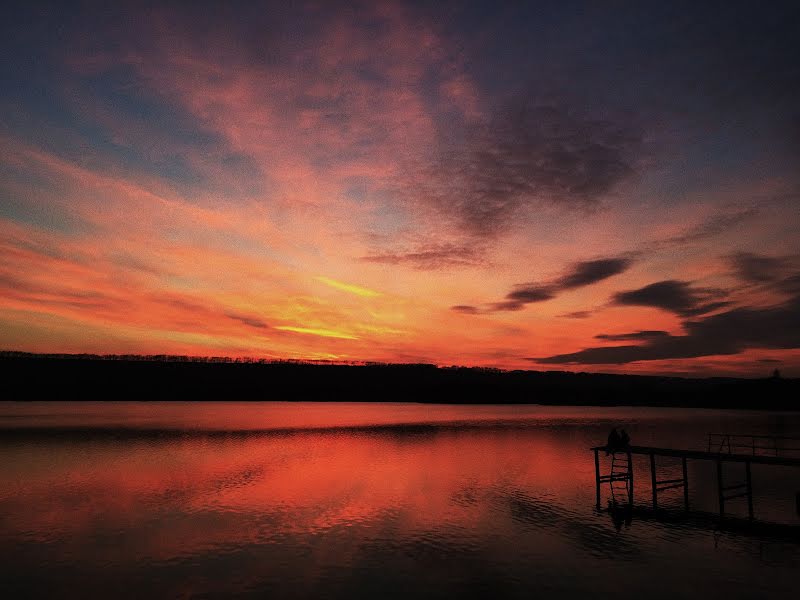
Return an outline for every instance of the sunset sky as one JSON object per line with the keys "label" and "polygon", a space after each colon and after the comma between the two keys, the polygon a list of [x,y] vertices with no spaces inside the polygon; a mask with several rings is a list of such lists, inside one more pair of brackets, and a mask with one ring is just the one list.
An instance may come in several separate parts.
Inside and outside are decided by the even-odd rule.
{"label": "sunset sky", "polygon": [[562,2],[372,2],[10,3],[0,25],[0,349],[22,351],[216,355],[346,361],[422,362],[532,369],[708,375],[800,375],[800,2]]}

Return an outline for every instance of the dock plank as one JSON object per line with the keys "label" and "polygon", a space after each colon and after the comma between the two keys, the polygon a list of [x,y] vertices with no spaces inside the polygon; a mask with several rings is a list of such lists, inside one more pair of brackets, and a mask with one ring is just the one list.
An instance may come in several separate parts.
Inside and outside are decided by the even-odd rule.
{"label": "dock plank", "polygon": [[[682,458],[701,460],[708,460],[726,462],[735,462],[800,467],[800,457],[771,456],[748,454],[736,454],[704,451],[654,447],[646,446],[630,446],[624,449],[617,450],[617,452],[628,452],[632,454]],[[594,451],[607,451],[607,446],[598,446],[590,448]]]}

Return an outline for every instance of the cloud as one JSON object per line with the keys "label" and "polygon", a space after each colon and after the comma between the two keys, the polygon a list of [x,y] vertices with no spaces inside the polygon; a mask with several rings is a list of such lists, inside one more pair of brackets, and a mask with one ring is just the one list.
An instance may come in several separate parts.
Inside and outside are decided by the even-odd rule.
{"label": "cloud", "polygon": [[800,295],[800,273],[796,273],[786,277],[774,283],[774,286],[780,291],[791,296],[795,296]]}
{"label": "cloud", "polygon": [[378,297],[383,295],[379,292],[371,289],[356,285],[343,282],[322,276],[318,276],[314,279],[332,288],[362,297]]}
{"label": "cloud", "polygon": [[785,275],[786,271],[789,266],[789,260],[784,257],[774,257],[759,255],[753,253],[741,252],[735,254],[730,257],[730,261],[738,278],[746,282],[753,283],[762,283],[775,281]]}
{"label": "cloud", "polygon": [[528,304],[546,301],[555,297],[555,289],[551,287],[522,284],[517,287],[506,295],[506,300],[489,304],[485,310],[487,312],[520,311]]}
{"label": "cloud", "polygon": [[343,331],[331,329],[307,327],[289,326],[276,326],[275,329],[316,336],[330,338],[354,340],[359,339],[358,336]]}
{"label": "cloud", "polygon": [[478,314],[481,312],[479,308],[475,306],[469,305],[457,305],[450,307],[452,311],[459,312],[465,314]]}
{"label": "cloud", "polygon": [[743,209],[716,215],[676,235],[660,239],[645,245],[645,249],[654,250],[697,242],[723,233],[753,218],[759,214],[759,210],[753,207]]}
{"label": "cloud", "polygon": [[[633,261],[628,258],[617,257],[575,262],[566,271],[552,282],[542,284],[530,283],[517,285],[512,291],[508,293],[503,301],[488,304],[483,312],[519,311],[529,304],[546,301],[554,298],[561,292],[594,284],[625,271],[631,266]],[[585,318],[589,314],[582,310],[572,314],[572,318]]]}
{"label": "cloud", "polygon": [[270,327],[267,324],[259,318],[241,314],[230,312],[226,312],[226,316],[232,319],[240,322],[251,327],[259,329],[266,329]]}
{"label": "cloud", "polygon": [[547,287],[532,287],[522,286],[509,293],[506,297],[510,300],[520,302],[525,304],[539,302],[548,300],[554,297],[553,291]]}
{"label": "cloud", "polygon": [[719,296],[723,293],[717,290],[696,289],[691,287],[689,283],[676,280],[666,280],[651,284],[635,290],[619,292],[613,296],[612,303],[617,305],[630,306],[646,306],[663,309],[685,317],[701,315],[729,305],[726,301],[715,301],[714,298]]}
{"label": "cloud", "polygon": [[591,311],[582,310],[580,311],[574,311],[563,314],[558,316],[564,318],[579,319],[583,319],[591,317]]}
{"label": "cloud", "polygon": [[485,263],[482,254],[482,250],[472,244],[466,245],[451,243],[428,243],[406,251],[378,253],[362,257],[361,260],[374,263],[398,265],[407,264],[418,270],[436,270],[455,267],[479,266]]}
{"label": "cloud", "polygon": [[522,101],[468,133],[466,141],[460,140],[457,149],[444,150],[437,161],[407,176],[400,188],[414,200],[424,202],[457,219],[459,226],[468,234],[482,237],[496,235],[510,225],[522,209],[542,203],[581,207],[594,205],[634,172],[634,154],[640,143],[640,135],[626,126],[578,114],[566,106]]}
{"label": "cloud", "polygon": [[623,364],[640,361],[695,358],[707,356],[737,354],[745,350],[756,348],[777,349],[800,349],[800,295],[783,304],[766,308],[739,308],[683,323],[686,334],[681,336],[659,335],[646,340],[644,344],[588,348],[572,353],[528,359],[539,364]]}
{"label": "cloud", "polygon": [[515,312],[524,309],[527,303],[519,301],[502,301],[489,304],[484,312]]}
{"label": "cloud", "polygon": [[641,331],[619,334],[599,334],[594,336],[597,339],[612,341],[644,341],[658,339],[670,336],[669,332],[658,330],[639,330]]}
{"label": "cloud", "polygon": [[623,272],[629,268],[632,261],[626,258],[608,258],[602,259],[579,262],[572,266],[571,271],[564,275],[559,281],[558,288],[562,290],[581,287],[593,284],[615,275]]}

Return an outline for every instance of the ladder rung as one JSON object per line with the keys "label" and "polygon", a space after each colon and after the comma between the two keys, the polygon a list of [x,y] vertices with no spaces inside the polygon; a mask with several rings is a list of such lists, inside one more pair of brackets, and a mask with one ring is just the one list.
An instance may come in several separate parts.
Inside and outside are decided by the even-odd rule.
{"label": "ladder rung", "polygon": [[684,486],[683,482],[681,480],[681,483],[676,483],[662,487],[657,487],[656,490],[659,491],[663,491]]}
{"label": "ladder rung", "polygon": [[749,494],[746,492],[740,492],[742,493],[735,494],[728,496],[724,496],[722,499],[726,501],[746,496]]}
{"label": "ladder rung", "polygon": [[723,491],[727,491],[739,489],[746,487],[747,487],[747,483],[740,483],[742,484],[737,484],[729,486],[723,487],[722,489]]}
{"label": "ladder rung", "polygon": [[657,485],[666,484],[679,483],[679,481],[682,485],[683,481],[683,478],[677,478],[679,479],[674,479],[657,481],[656,483]]}

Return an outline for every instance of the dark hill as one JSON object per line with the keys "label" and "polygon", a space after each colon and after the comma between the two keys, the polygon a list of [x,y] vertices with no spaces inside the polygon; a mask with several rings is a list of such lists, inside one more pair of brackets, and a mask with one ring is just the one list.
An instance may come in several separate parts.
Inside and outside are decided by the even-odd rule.
{"label": "dark hill", "polygon": [[9,400],[299,400],[322,401],[407,401],[433,403],[528,403],[562,405],[694,406],[700,407],[771,409],[800,409],[800,380],[775,378],[755,379],[716,378],[694,379],[670,377],[527,371],[505,371],[481,368],[445,367],[423,364],[377,364],[351,365],[287,362],[239,361],[228,359],[197,359],[189,357],[148,356],[42,355],[3,351],[0,355],[0,371],[3,383],[0,399]]}

